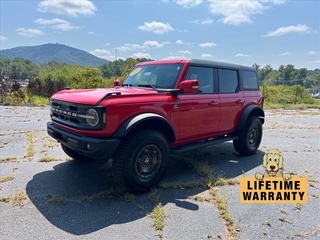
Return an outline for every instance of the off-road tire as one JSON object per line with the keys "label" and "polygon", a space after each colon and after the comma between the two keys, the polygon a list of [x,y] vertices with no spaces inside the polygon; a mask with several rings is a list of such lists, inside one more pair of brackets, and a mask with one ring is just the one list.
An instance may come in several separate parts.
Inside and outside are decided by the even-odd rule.
{"label": "off-road tire", "polygon": [[73,150],[62,144],[61,145],[61,146],[63,150],[68,156],[77,161],[79,161],[83,162],[92,160],[92,158],[90,158],[79,153]]}
{"label": "off-road tire", "polygon": [[244,155],[251,155],[255,153],[259,147],[261,142],[262,136],[262,126],[261,122],[256,115],[252,117],[248,118],[248,119],[243,127],[238,133],[238,139],[234,140],[233,141],[233,145],[235,149],[239,154]]}
{"label": "off-road tire", "polygon": [[126,137],[123,142],[119,147],[113,158],[113,171],[115,180],[120,188],[124,188],[132,192],[143,192],[158,184],[163,177],[167,168],[170,155],[169,144],[167,139],[164,135],[157,131],[152,129],[146,129]]}

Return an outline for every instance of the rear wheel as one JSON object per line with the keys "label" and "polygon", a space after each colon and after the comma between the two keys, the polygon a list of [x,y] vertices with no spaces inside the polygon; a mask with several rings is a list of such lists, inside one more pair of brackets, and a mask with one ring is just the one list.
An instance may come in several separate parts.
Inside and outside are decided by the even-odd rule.
{"label": "rear wheel", "polygon": [[89,161],[93,159],[91,158],[90,158],[73,150],[62,144],[61,145],[61,146],[64,152],[70,157],[77,161]]}
{"label": "rear wheel", "polygon": [[113,167],[115,179],[120,186],[124,186],[129,190],[135,192],[140,192],[148,190],[162,179],[165,173],[168,164],[169,156],[169,143],[165,136],[156,130],[149,129],[138,132],[126,139],[124,141],[118,149],[113,159]]}
{"label": "rear wheel", "polygon": [[236,151],[243,155],[250,155],[256,152],[260,145],[262,137],[262,126],[261,122],[256,115],[253,117],[249,118],[242,129],[240,130],[238,135],[238,139],[237,139],[233,141],[233,145]]}

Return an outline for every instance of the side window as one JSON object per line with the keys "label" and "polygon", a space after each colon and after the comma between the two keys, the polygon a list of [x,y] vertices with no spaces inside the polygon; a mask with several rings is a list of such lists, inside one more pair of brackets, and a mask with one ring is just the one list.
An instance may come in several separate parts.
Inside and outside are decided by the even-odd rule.
{"label": "side window", "polygon": [[252,89],[257,90],[258,88],[258,84],[257,73],[253,71],[251,71],[243,70],[242,73],[243,85],[243,89],[248,90]]}
{"label": "side window", "polygon": [[202,93],[213,93],[214,91],[214,77],[213,68],[205,67],[200,67],[190,66],[186,77],[185,79],[191,80],[192,79],[197,79],[199,82],[199,92]]}
{"label": "side window", "polygon": [[237,70],[223,69],[218,69],[219,81],[219,92],[222,93],[234,93],[238,91],[238,77]]}

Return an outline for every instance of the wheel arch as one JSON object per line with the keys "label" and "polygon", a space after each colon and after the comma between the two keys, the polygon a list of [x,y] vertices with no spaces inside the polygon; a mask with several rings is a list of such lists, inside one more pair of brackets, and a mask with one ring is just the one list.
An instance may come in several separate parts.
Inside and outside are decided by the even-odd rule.
{"label": "wheel arch", "polygon": [[126,120],[118,129],[114,135],[114,137],[122,138],[125,137],[133,132],[138,131],[140,130],[138,129],[153,129],[157,130],[163,134],[168,140],[169,144],[175,141],[176,139],[176,135],[173,127],[169,121],[161,115],[153,113],[144,113],[132,117]]}
{"label": "wheel arch", "polygon": [[245,124],[247,120],[250,116],[257,116],[261,122],[262,126],[264,123],[265,114],[262,108],[258,106],[254,105],[250,105],[245,108],[245,109],[242,113],[240,117],[237,125],[236,130],[240,130]]}

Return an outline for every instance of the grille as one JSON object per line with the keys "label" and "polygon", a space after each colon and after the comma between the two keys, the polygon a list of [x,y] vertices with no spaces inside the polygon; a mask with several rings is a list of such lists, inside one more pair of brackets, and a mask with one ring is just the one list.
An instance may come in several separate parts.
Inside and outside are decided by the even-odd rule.
{"label": "grille", "polygon": [[51,112],[52,120],[69,126],[77,128],[82,128],[79,126],[88,126],[85,119],[84,118],[80,118],[77,116],[81,115],[85,115],[88,107],[83,107],[73,104],[69,104],[64,102],[60,102],[52,101],[51,104]]}

